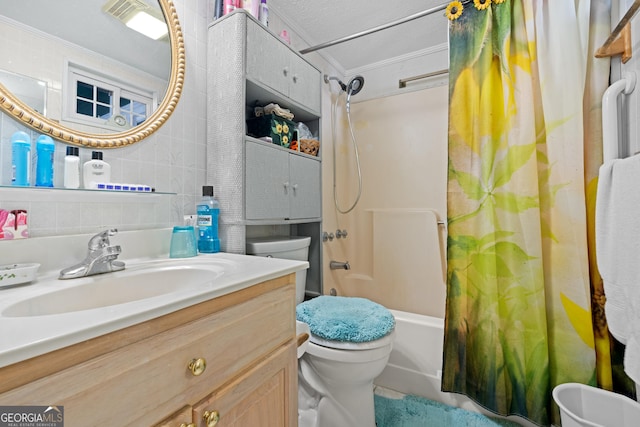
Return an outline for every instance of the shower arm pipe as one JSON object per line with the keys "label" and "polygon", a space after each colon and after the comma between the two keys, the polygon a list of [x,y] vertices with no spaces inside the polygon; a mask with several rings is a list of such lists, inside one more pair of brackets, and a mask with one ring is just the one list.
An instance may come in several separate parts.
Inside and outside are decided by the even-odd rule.
{"label": "shower arm pipe", "polygon": [[[336,45],[380,31],[412,21],[445,9],[449,5],[446,3],[434,7],[382,25],[347,36],[340,38],[314,46],[300,50],[299,54],[305,54]],[[461,2],[463,5],[470,2],[472,0],[465,0]]]}
{"label": "shower arm pipe", "polygon": [[618,97],[622,92],[626,95],[630,94],[634,90],[636,82],[636,74],[633,72],[624,73],[622,78],[611,85],[605,90],[602,100],[602,122],[603,144],[603,163],[619,157],[618,114]]}

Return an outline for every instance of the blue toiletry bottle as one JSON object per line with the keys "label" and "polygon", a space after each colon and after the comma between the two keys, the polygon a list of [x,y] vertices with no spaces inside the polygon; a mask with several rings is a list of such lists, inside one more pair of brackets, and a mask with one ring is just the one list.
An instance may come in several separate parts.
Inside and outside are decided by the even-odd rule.
{"label": "blue toiletry bottle", "polygon": [[36,163],[36,176],[35,185],[43,187],[53,187],[53,169],[55,145],[51,137],[46,135],[42,135],[37,138],[36,143],[37,162]]}
{"label": "blue toiletry bottle", "polygon": [[30,158],[31,146],[31,141],[29,136],[26,132],[18,131],[11,135],[12,155],[12,186],[30,186],[30,170],[31,162]]}
{"label": "blue toiletry bottle", "polygon": [[220,241],[218,237],[218,220],[220,211],[218,202],[214,197],[214,193],[213,186],[203,186],[202,192],[203,196],[200,202],[197,203],[197,210],[198,238],[198,251],[202,253],[215,253],[220,251]]}

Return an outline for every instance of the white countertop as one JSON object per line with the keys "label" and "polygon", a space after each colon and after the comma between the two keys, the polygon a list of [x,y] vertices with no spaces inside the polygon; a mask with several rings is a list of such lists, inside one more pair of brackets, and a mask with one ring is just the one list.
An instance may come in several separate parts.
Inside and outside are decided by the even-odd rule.
{"label": "white countertop", "polygon": [[[49,272],[41,275],[31,284],[12,288],[0,289],[0,367],[8,365],[140,323],[268,280],[306,269],[310,265],[305,261],[297,261],[222,253],[212,254],[201,254],[193,258],[175,259],[163,258],[123,260],[126,264],[126,270],[78,279],[57,280],[57,272]],[[23,301],[78,286],[91,287],[96,281],[130,275],[159,268],[184,265],[202,270],[210,270],[212,279],[191,284],[161,295],[97,308],[42,315],[11,315],[11,309]],[[57,310],[52,306],[52,313]]]}

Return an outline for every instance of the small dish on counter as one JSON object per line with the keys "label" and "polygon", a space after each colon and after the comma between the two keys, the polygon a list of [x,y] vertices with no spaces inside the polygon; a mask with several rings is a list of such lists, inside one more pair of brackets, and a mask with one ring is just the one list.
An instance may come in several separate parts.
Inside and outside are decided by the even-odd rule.
{"label": "small dish on counter", "polygon": [[26,263],[24,264],[16,264],[0,265],[0,289],[32,282],[36,277],[40,264],[38,263]]}

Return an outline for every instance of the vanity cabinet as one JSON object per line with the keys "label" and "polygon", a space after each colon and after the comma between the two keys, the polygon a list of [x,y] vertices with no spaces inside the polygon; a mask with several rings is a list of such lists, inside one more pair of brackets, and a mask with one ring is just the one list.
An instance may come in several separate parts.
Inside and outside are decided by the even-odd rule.
{"label": "vanity cabinet", "polygon": [[246,146],[245,168],[246,178],[246,218],[250,220],[273,219],[293,219],[316,218],[321,216],[320,200],[317,196],[320,190],[320,165],[317,161],[288,152],[290,150],[275,150],[271,147],[258,142],[247,141]]}
{"label": "vanity cabinet", "polygon": [[254,425],[280,427],[297,425],[297,368],[294,310],[295,275],[290,274],[149,321],[0,369],[0,405],[56,405],[64,407],[65,426],[112,426],[241,426]]}
{"label": "vanity cabinet", "polygon": [[246,120],[254,116],[255,107],[275,103],[292,112],[296,123],[301,122],[321,138],[321,72],[245,11],[237,10],[212,22],[208,29],[207,54],[207,183],[214,185],[216,197],[220,204],[219,233],[223,252],[245,254],[247,237],[288,234],[311,237],[307,275],[307,294],[322,295],[322,158],[295,151],[248,136]]}

